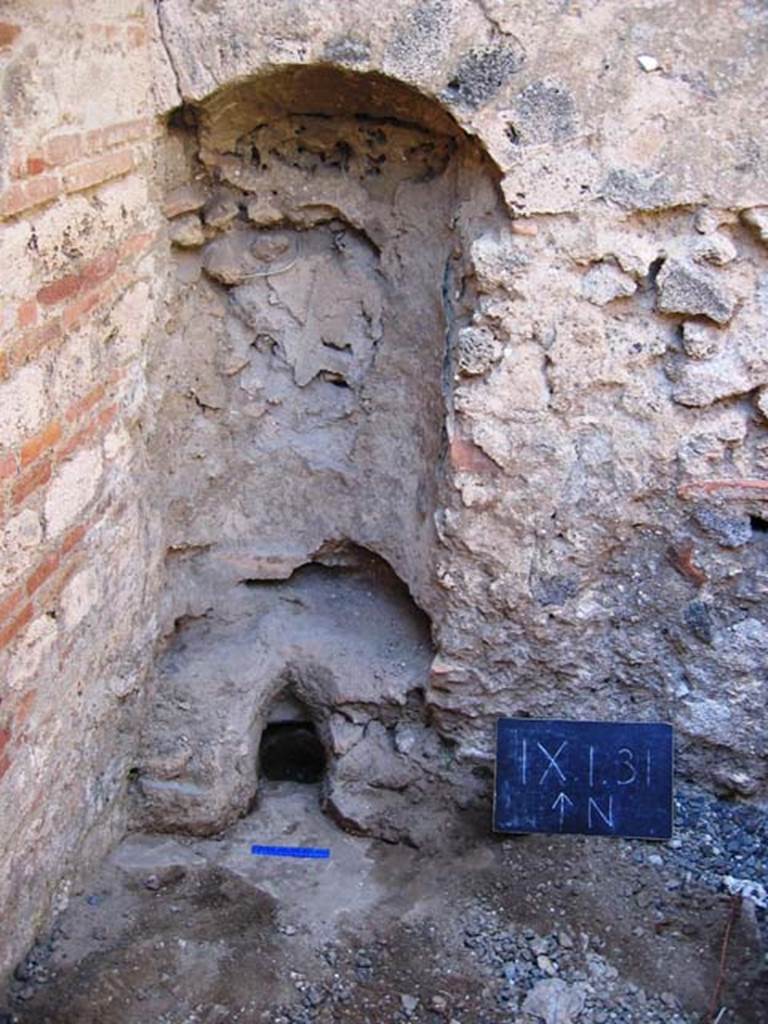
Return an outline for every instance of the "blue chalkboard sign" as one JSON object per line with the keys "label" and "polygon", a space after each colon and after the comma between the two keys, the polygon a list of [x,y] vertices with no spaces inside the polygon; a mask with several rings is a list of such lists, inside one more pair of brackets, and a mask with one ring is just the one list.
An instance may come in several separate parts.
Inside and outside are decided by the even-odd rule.
{"label": "blue chalkboard sign", "polygon": [[543,719],[498,719],[493,829],[509,833],[568,833],[666,839],[672,836],[673,732],[669,724],[596,722]]}

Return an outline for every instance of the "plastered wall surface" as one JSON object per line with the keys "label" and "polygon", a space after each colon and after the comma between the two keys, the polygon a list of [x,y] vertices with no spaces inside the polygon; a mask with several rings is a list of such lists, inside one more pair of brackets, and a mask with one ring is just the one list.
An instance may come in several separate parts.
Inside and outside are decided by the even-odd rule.
{"label": "plastered wall surface", "polygon": [[[142,805],[131,779],[150,762],[151,723],[168,663],[185,629],[229,629],[269,578],[301,590],[303,566],[353,544],[386,558],[432,626],[411,652],[423,676],[415,709],[412,679],[366,694],[366,721],[345,720],[386,754],[380,789],[402,793],[416,756],[433,742],[445,775],[489,767],[496,714],[668,719],[677,727],[680,772],[710,787],[764,800],[768,401],[768,205],[763,108],[768,15],[761,3],[386,3],[374,21],[366,4],[165,2],[0,5],[2,310],[0,326],[0,821],[1,968],[9,967]],[[312,96],[295,68],[329,69]],[[366,785],[359,765],[339,784]],[[295,147],[300,127],[313,138],[303,155]],[[336,690],[317,706],[332,721]],[[337,756],[355,752],[348,729]]]}

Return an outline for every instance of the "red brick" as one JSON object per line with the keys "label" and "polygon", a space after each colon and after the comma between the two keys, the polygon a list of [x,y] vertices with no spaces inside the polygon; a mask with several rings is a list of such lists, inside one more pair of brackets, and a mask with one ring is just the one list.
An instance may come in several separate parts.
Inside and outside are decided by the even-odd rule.
{"label": "red brick", "polygon": [[63,301],[76,295],[83,288],[83,279],[81,274],[70,274],[55,281],[37,291],[37,300],[44,305],[52,305]]}
{"label": "red brick", "polygon": [[130,47],[137,48],[143,46],[147,40],[147,35],[145,27],[141,25],[129,25],[127,31],[127,40]]}
{"label": "red brick", "polygon": [[109,293],[107,289],[94,289],[88,291],[73,302],[64,310],[62,321],[65,330],[69,330],[88,313],[99,305]]}
{"label": "red brick", "polygon": [[82,558],[74,557],[55,578],[51,584],[47,589],[41,603],[47,611],[55,608],[62,592],[71,579],[81,567],[83,563]]}
{"label": "red brick", "polygon": [[58,454],[61,459],[67,459],[77,450],[88,445],[94,438],[97,434],[97,422],[93,421],[85,427],[70,437],[60,448]]}
{"label": "red brick", "polygon": [[19,588],[13,592],[7,597],[0,601],[0,621],[4,621],[16,610],[23,600],[24,595],[24,591]]}
{"label": "red brick", "polygon": [[156,236],[154,232],[147,232],[133,236],[122,243],[120,250],[121,258],[125,258],[136,255],[148,249],[150,245]]}
{"label": "red brick", "polygon": [[82,273],[85,286],[90,287],[94,287],[109,278],[114,272],[117,266],[118,258],[118,253],[114,250],[109,250],[88,263]]}
{"label": "red brick", "polygon": [[739,491],[754,491],[759,492],[753,497],[758,498],[763,496],[760,492],[768,492],[768,479],[750,478],[725,478],[721,479],[712,479],[694,480],[681,484],[678,490],[678,497],[687,498],[697,494],[721,493],[724,497],[728,497],[730,492]]}
{"label": "red brick", "polygon": [[15,456],[9,452],[5,454],[0,454],[0,481],[4,480],[11,476],[15,475],[17,469]]}
{"label": "red brick", "polygon": [[56,177],[49,175],[45,175],[12,185],[0,195],[0,219],[5,219],[47,202],[57,197],[60,191],[60,184]]}
{"label": "red brick", "polygon": [[[40,289],[37,294],[37,299],[45,305],[52,305],[73,298],[83,291],[89,291],[97,287],[113,274],[117,266],[118,255],[116,251],[112,250],[102,254],[85,265],[78,273],[67,275]],[[92,308],[99,296],[95,298],[88,297],[73,305],[64,318],[65,326],[70,326],[80,315]]]}
{"label": "red brick", "polygon": [[139,119],[108,126],[88,133],[86,137],[86,145],[92,149],[99,150],[109,148],[148,137],[151,133],[151,122],[146,119]]}
{"label": "red brick", "polygon": [[0,729],[0,755],[4,755],[7,746],[10,741],[11,737],[11,733],[9,729],[4,727],[5,728]]}
{"label": "red brick", "polygon": [[53,552],[44,558],[27,580],[26,585],[27,594],[31,597],[58,568],[60,563],[60,556],[58,552]]}
{"label": "red brick", "polygon": [[27,626],[34,616],[34,608],[31,603],[26,605],[20,614],[7,625],[4,629],[0,630],[0,649],[5,647]]}
{"label": "red brick", "polygon": [[89,524],[81,524],[70,529],[65,536],[60,549],[61,558],[64,558],[74,549],[78,546],[88,533]]}
{"label": "red brick", "polygon": [[9,22],[0,22],[0,47],[7,47],[12,44],[21,32],[20,26],[8,23]]}
{"label": "red brick", "polygon": [[116,420],[119,409],[118,404],[112,404],[99,412],[97,420],[99,426],[104,432]]}
{"label": "red brick", "polygon": [[26,162],[26,174],[30,176],[35,176],[42,173],[49,167],[47,163],[40,155],[28,155]]}
{"label": "red brick", "polygon": [[2,756],[4,757],[0,757],[0,781],[9,769],[11,764],[10,759],[6,756]]}
{"label": "red brick", "polygon": [[455,435],[450,444],[450,459],[453,469],[457,472],[463,472],[477,474],[487,474],[497,472],[498,468],[494,462],[476,445],[472,442],[459,437]]}
{"label": "red brick", "polygon": [[64,175],[64,186],[66,192],[73,192],[86,189],[127,173],[132,170],[134,165],[133,156],[130,150],[123,150],[74,164]]}
{"label": "red brick", "polygon": [[38,309],[35,299],[29,299],[21,304],[18,308],[17,313],[17,323],[19,328],[23,330],[35,326],[37,321]]}
{"label": "red brick", "polygon": [[105,393],[105,388],[103,384],[98,384],[85,395],[71,405],[67,410],[65,416],[70,422],[82,418],[84,414],[91,410],[103,397]]}
{"label": "red brick", "polygon": [[175,188],[166,195],[163,206],[163,211],[166,217],[173,218],[183,213],[199,210],[206,202],[206,194],[203,188],[196,185],[186,184]]}
{"label": "red brick", "polygon": [[702,585],[707,582],[707,577],[704,571],[697,566],[694,561],[694,549],[691,540],[677,545],[670,546],[667,551],[668,560],[674,569],[682,576],[690,580],[698,585]]}
{"label": "red brick", "polygon": [[36,699],[37,694],[37,690],[33,688],[28,691],[20,698],[14,714],[14,727],[17,729],[24,725],[29,716]]}
{"label": "red brick", "polygon": [[22,503],[32,494],[50,480],[51,474],[51,467],[50,462],[41,462],[36,465],[18,480],[13,491],[13,501],[14,505],[18,505]]}
{"label": "red brick", "polygon": [[31,331],[26,332],[8,355],[12,364],[16,366],[20,365],[35,357],[41,352],[61,340],[62,336],[60,320],[53,320]]}
{"label": "red brick", "polygon": [[60,422],[54,421],[47,425],[45,429],[26,442],[21,448],[21,464],[23,468],[35,461],[44,453],[50,451],[60,440],[62,433]]}
{"label": "red brick", "polygon": [[10,177],[17,179],[22,178],[26,175],[26,165],[27,155],[26,151],[20,148],[15,148],[11,150],[7,160],[7,165]]}
{"label": "red brick", "polygon": [[8,356],[6,352],[0,350],[0,380],[7,378],[9,372],[8,361]]}
{"label": "red brick", "polygon": [[52,165],[66,165],[81,157],[83,143],[82,136],[78,133],[71,133],[55,136],[47,140],[42,146],[44,158]]}

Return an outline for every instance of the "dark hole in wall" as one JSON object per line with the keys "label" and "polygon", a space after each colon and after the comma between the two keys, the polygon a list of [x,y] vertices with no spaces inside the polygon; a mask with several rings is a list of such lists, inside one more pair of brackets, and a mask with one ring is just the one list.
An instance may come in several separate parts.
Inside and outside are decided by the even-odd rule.
{"label": "dark hole in wall", "polygon": [[749,517],[750,521],[750,525],[753,533],[768,534],[768,520],[756,515],[752,515]]}
{"label": "dark hole in wall", "polygon": [[319,783],[324,775],[326,760],[325,751],[312,722],[272,722],[264,728],[261,740],[259,756],[261,774],[267,779],[273,781],[290,781],[307,784]]}
{"label": "dark hole in wall", "polygon": [[654,286],[659,273],[664,263],[664,257],[658,257],[651,262],[648,269],[647,282],[649,286]]}

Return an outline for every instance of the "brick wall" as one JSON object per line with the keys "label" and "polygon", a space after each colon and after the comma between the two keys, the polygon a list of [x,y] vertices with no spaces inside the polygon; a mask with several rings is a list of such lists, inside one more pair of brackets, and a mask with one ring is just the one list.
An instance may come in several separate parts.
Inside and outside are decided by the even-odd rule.
{"label": "brick wall", "polygon": [[0,278],[3,300],[0,318],[0,816],[0,904],[5,922],[0,939],[0,975],[71,891],[79,873],[103,851],[120,827],[119,808],[130,760],[129,736],[138,707],[141,679],[152,645],[152,544],[141,486],[142,449],[139,431],[148,330],[162,285],[153,181],[153,149],[160,125],[152,107],[148,42],[151,29],[141,4],[116,2],[80,6],[77,13],[42,2],[4,5],[0,33],[0,69],[7,101],[0,154]]}

